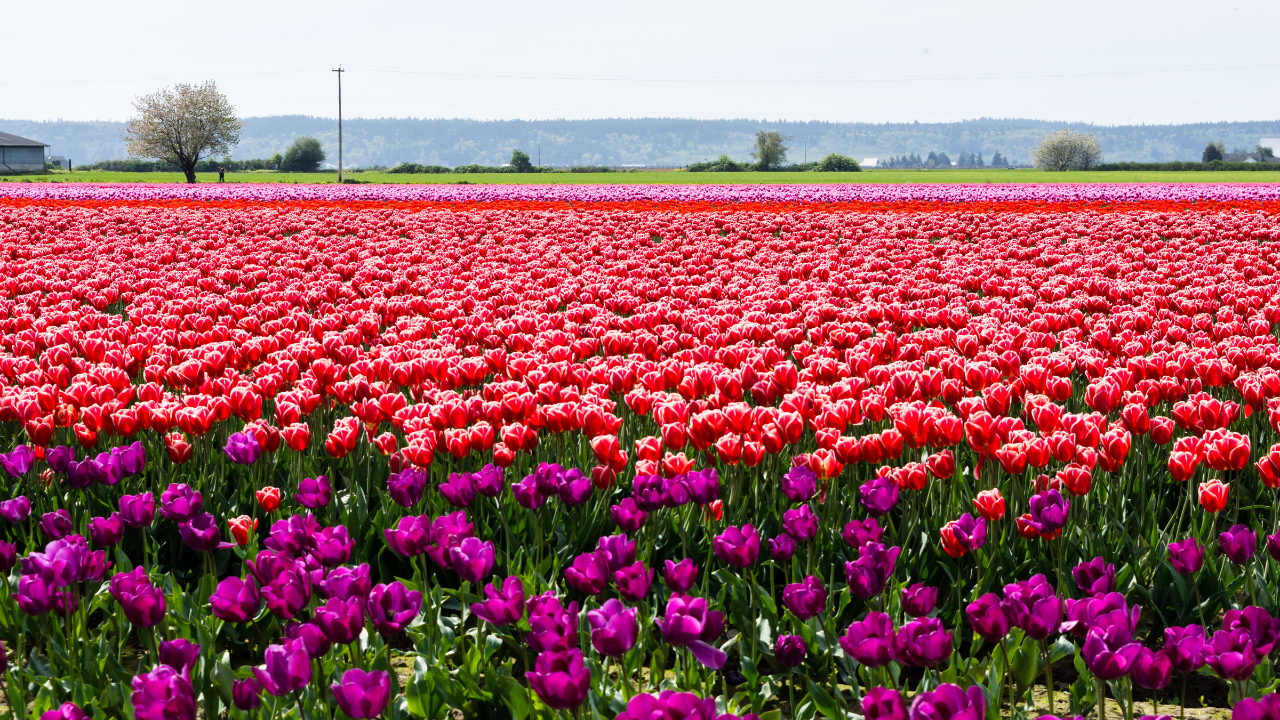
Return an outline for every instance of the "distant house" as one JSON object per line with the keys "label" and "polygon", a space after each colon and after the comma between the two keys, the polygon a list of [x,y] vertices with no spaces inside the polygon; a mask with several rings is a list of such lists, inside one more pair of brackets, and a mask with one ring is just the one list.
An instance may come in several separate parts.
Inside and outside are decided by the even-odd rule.
{"label": "distant house", "polygon": [[873,158],[865,158],[860,162],[860,167],[865,168],[874,168],[878,167],[878,158],[871,157]]}
{"label": "distant house", "polygon": [[70,164],[68,159],[62,156],[45,156],[45,163],[48,165],[56,165],[60,167],[64,167],[70,171]]}
{"label": "distant house", "polygon": [[42,172],[45,168],[44,160],[46,144],[0,131],[0,172]]}
{"label": "distant house", "polygon": [[1271,157],[1263,158],[1256,151],[1251,153],[1227,153],[1223,155],[1223,162],[1230,162],[1253,163],[1259,162],[1274,163],[1280,163],[1280,157]]}
{"label": "distant house", "polygon": [[1258,144],[1261,147],[1270,148],[1276,156],[1280,156],[1280,138],[1261,138]]}

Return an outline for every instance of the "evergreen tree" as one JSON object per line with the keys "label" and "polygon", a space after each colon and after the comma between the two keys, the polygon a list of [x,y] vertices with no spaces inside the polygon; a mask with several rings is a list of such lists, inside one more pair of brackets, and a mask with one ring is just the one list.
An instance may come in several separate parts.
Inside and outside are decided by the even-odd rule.
{"label": "evergreen tree", "polygon": [[976,167],[980,168],[985,167],[983,157],[981,152],[978,152],[976,159]]}

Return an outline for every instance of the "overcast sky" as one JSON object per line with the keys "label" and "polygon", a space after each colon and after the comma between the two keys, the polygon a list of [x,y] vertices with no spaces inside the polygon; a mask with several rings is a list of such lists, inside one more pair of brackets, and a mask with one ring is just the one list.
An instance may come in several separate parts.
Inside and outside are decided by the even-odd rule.
{"label": "overcast sky", "polygon": [[986,116],[1097,122],[1107,124],[1280,119],[1280,58],[1270,41],[1280,29],[1280,3],[1275,0],[1011,2],[755,1],[539,2],[310,1],[305,3],[233,0],[211,3],[68,0],[55,5],[27,2],[5,6],[4,74],[0,77],[0,119],[126,120],[135,97],[175,82],[214,80],[243,116],[298,114],[337,116],[335,67],[343,64],[343,114],[347,117],[587,118],[664,116],[847,121],[948,121]]}

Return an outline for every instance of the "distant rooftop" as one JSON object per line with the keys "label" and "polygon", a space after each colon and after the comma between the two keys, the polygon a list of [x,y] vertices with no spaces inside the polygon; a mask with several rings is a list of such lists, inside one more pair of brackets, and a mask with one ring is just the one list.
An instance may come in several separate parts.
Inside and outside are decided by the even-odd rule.
{"label": "distant rooftop", "polygon": [[8,133],[0,132],[0,146],[11,147],[47,147],[47,144]]}

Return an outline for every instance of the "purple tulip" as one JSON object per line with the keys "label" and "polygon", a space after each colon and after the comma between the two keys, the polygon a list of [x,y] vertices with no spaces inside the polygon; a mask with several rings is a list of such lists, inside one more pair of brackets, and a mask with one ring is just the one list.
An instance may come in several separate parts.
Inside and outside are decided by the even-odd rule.
{"label": "purple tulip", "polygon": [[122,520],[129,527],[136,528],[149,527],[154,521],[156,507],[152,492],[146,492],[138,495],[124,495],[120,497],[119,506]]}
{"label": "purple tulip", "polygon": [[388,494],[397,505],[406,508],[412,507],[418,503],[425,490],[427,479],[426,473],[412,468],[406,468],[398,473],[393,473],[388,477],[387,484]]}
{"label": "purple tulip", "polygon": [[1238,565],[1246,565],[1256,551],[1256,533],[1248,527],[1242,524],[1237,524],[1219,535],[1219,546],[1225,556],[1234,563]]}
{"label": "purple tulip", "polygon": [[901,551],[901,547],[886,548],[878,543],[872,543],[863,547],[857,560],[845,563],[847,584],[850,590],[858,597],[865,600],[877,595],[882,591],[893,573],[897,558]]}
{"label": "purple tulip", "polygon": [[180,638],[172,640],[161,641],[158,647],[160,663],[169,666],[190,677],[191,672],[200,656],[201,646],[185,638]]}
{"label": "purple tulip", "polygon": [[1044,575],[1038,574],[1029,579],[1005,586],[1005,610],[1016,626],[1023,630],[1031,639],[1042,640],[1059,631],[1064,612],[1063,603],[1047,580]]}
{"label": "purple tulip", "polygon": [[141,441],[136,441],[127,446],[112,449],[112,455],[117,461],[124,475],[129,476],[134,476],[142,473],[146,465],[146,449]]}
{"label": "purple tulip", "polygon": [[789,560],[794,556],[797,546],[796,540],[790,535],[784,532],[775,537],[768,540],[767,545],[770,555],[777,563],[783,563]]}
{"label": "purple tulip", "polygon": [[[703,699],[693,693],[664,690],[659,695],[639,694],[630,700],[626,709],[617,716],[616,720],[736,720],[735,716],[726,714],[717,717],[716,700],[711,698]],[[759,720],[759,716],[749,715],[741,720]]]}
{"label": "purple tulip", "polygon": [[894,653],[898,660],[907,665],[917,667],[931,667],[950,657],[952,650],[952,633],[946,630],[939,618],[922,618],[911,621],[898,630],[894,638]]}
{"label": "purple tulip", "polygon": [[49,449],[46,453],[45,459],[51,469],[57,473],[65,473],[70,465],[75,459],[74,450],[66,446],[59,445]]}
{"label": "purple tulip", "polygon": [[871,610],[864,619],[851,624],[844,635],[839,638],[839,643],[846,653],[862,664],[872,668],[882,667],[895,659],[894,648],[894,632],[891,619],[887,614]]}
{"label": "purple tulip", "polygon": [[450,549],[450,556],[454,570],[465,581],[478,583],[483,581],[492,573],[495,557],[495,545],[490,541],[482,541],[474,537],[469,537],[462,540],[460,544]]}
{"label": "purple tulip", "polygon": [[1267,536],[1267,551],[1273,559],[1280,560],[1280,532]]}
{"label": "purple tulip", "polygon": [[141,628],[150,628],[164,618],[166,607],[163,591],[153,586],[144,568],[139,567],[128,573],[118,573],[111,578],[109,591],[121,606],[129,622]]}
{"label": "purple tulip", "polygon": [[1109,593],[1114,590],[1116,570],[1114,564],[1108,564],[1099,556],[1090,561],[1079,564],[1071,571],[1078,588],[1087,596],[1092,597]]}
{"label": "purple tulip", "polygon": [[864,546],[871,543],[880,543],[883,537],[883,530],[874,517],[863,520],[854,519],[845,526],[842,536],[848,545],[858,551]]}
{"label": "purple tulip", "polygon": [[386,708],[390,700],[391,684],[388,673],[376,670],[368,672],[357,668],[345,670],[341,678],[341,682],[331,684],[330,688],[338,707],[347,715],[355,719],[366,720],[379,717]]}
{"label": "purple tulip", "polygon": [[688,478],[687,474],[681,474],[671,478],[664,479],[665,489],[666,506],[670,508],[677,508],[682,507],[687,504],[692,500],[692,492],[688,484]]}
{"label": "purple tulip", "polygon": [[330,600],[324,605],[317,608],[313,614],[315,621],[330,641],[336,644],[348,644],[358,638],[364,626],[364,610],[360,599],[343,600],[334,598]]}
{"label": "purple tulip", "polygon": [[187,545],[192,549],[198,552],[211,552],[217,549],[223,549],[235,547],[232,543],[220,542],[221,538],[217,521],[211,513],[201,513],[189,520],[179,524],[179,534]]}
{"label": "purple tulip", "polygon": [[1202,627],[1194,624],[1183,627],[1170,627],[1165,629],[1163,651],[1170,661],[1174,670],[1184,673],[1197,672],[1205,663],[1206,656],[1211,650]]}
{"label": "purple tulip", "polygon": [[865,720],[908,720],[907,710],[904,704],[902,696],[897,690],[881,687],[873,687],[863,697],[861,705]]}
{"label": "purple tulip", "polygon": [[83,537],[78,535],[71,535],[67,537],[49,542],[42,551],[34,551],[21,561],[23,574],[38,574],[56,588],[65,587],[74,582],[85,579],[86,569],[90,562],[88,547]]}
{"label": "purple tulip", "polygon": [[786,668],[793,668],[803,664],[807,651],[804,641],[800,636],[783,634],[778,636],[774,649],[774,656],[780,665]]}
{"label": "purple tulip", "polygon": [[922,617],[927,615],[936,607],[938,591],[936,587],[926,586],[921,583],[916,583],[901,590],[901,604],[904,612],[911,617]]}
{"label": "purple tulip", "polygon": [[262,598],[265,599],[267,609],[278,618],[285,620],[291,619],[310,602],[311,584],[310,575],[296,565],[291,569],[284,569],[268,583],[262,586],[260,590]]}
{"label": "purple tulip", "polygon": [[525,639],[536,652],[561,651],[578,647],[578,603],[570,603],[566,609],[560,600],[549,592],[532,598],[528,603],[530,632]]}
{"label": "purple tulip", "polygon": [[479,471],[473,474],[473,479],[478,493],[486,497],[494,498],[500,495],[505,486],[504,472],[502,468],[490,462]]}
{"label": "purple tulip", "polygon": [[88,457],[81,461],[68,463],[66,474],[66,485],[74,489],[84,489],[100,481],[100,474],[105,468],[94,459]]}
{"label": "purple tulip", "polygon": [[859,489],[860,501],[869,514],[876,518],[882,516],[894,508],[899,500],[900,489],[898,485],[887,477],[878,477],[863,484]]}
{"label": "purple tulip", "polygon": [[124,524],[119,513],[115,512],[108,517],[96,517],[91,519],[89,523],[90,535],[95,545],[99,547],[113,547],[120,542],[124,532]]}
{"label": "purple tulip", "polygon": [[800,542],[805,542],[814,538],[818,530],[818,518],[807,504],[795,510],[788,510],[783,513],[783,530]]}
{"label": "purple tulip", "polygon": [[136,719],[141,720],[196,720],[196,698],[190,679],[178,670],[163,663],[150,672],[136,676],[132,680],[133,691],[131,697]]}
{"label": "purple tulip", "polygon": [[1231,630],[1242,629],[1248,632],[1258,653],[1262,655],[1269,655],[1276,644],[1280,639],[1280,619],[1273,619],[1265,609],[1255,606],[1251,606],[1240,610],[1232,609],[1225,612],[1222,626],[1224,630]]}
{"label": "purple tulip", "polygon": [[1105,628],[1097,626],[1090,628],[1081,650],[1081,655],[1090,671],[1101,680],[1115,680],[1129,673],[1142,648],[1140,644],[1133,642],[1131,635],[1124,626],[1115,626]]}
{"label": "purple tulip", "polygon": [[608,584],[610,576],[606,559],[599,552],[583,553],[576,557],[571,565],[565,569],[565,578],[569,585],[579,591],[589,595],[597,595],[604,591]]}
{"label": "purple tulip", "polygon": [[54,608],[57,601],[56,589],[52,584],[39,575],[22,575],[19,579],[17,590],[14,591],[14,598],[21,610],[28,615],[37,616],[47,613]]}
{"label": "purple tulip", "polygon": [[1142,646],[1130,669],[1130,675],[1135,685],[1148,689],[1162,689],[1170,683],[1172,675],[1172,663],[1163,651],[1158,652]]}
{"label": "purple tulip", "polygon": [[261,706],[261,698],[262,686],[254,676],[245,679],[233,681],[232,695],[234,706],[238,709],[244,711],[254,710]]}
{"label": "purple tulip", "polygon": [[376,629],[385,635],[394,635],[399,633],[420,613],[422,604],[422,594],[416,590],[410,591],[399,580],[388,584],[376,584],[370,594],[368,602],[369,614]]}
{"label": "purple tulip", "polygon": [[633,498],[637,506],[645,512],[653,512],[668,506],[669,500],[667,484],[661,476],[655,475],[637,475],[633,480]]}
{"label": "purple tulip", "polygon": [[715,468],[710,467],[700,471],[695,470],[687,473],[687,483],[693,502],[700,504],[708,504],[718,499],[720,494],[720,484],[718,474]]}
{"label": "purple tulip", "polygon": [[577,468],[571,468],[564,473],[556,489],[557,495],[563,504],[572,507],[581,505],[587,501],[594,489],[594,483],[590,477]]}
{"label": "purple tulip", "polygon": [[668,601],[666,612],[659,625],[665,640],[675,647],[689,647],[696,660],[712,670],[719,670],[727,660],[727,654],[707,643],[716,639],[723,632],[725,625],[723,613],[708,610],[706,599],[673,594]]}
{"label": "purple tulip", "polygon": [[785,586],[782,596],[783,603],[796,617],[803,621],[815,617],[825,609],[828,595],[820,578],[812,576],[807,576],[802,583],[795,583]]}
{"label": "purple tulip", "polygon": [[529,475],[521,481],[512,483],[511,487],[513,495],[520,506],[528,510],[538,510],[548,497],[538,489],[534,475]]}
{"label": "purple tulip", "polygon": [[160,502],[162,515],[175,523],[181,523],[190,520],[202,512],[203,508],[203,501],[202,494],[185,484],[170,484],[166,490],[162,493]]}
{"label": "purple tulip", "polygon": [[213,594],[209,598],[210,609],[214,616],[227,622],[244,623],[256,617],[261,602],[257,584],[252,576],[242,579],[234,575],[221,581]]}
{"label": "purple tulip", "polygon": [[313,547],[315,536],[321,529],[313,515],[308,514],[304,516],[296,515],[275,521],[271,526],[269,533],[263,544],[268,548],[277,552],[285,552],[296,557]]}
{"label": "purple tulip", "polygon": [[817,492],[817,477],[815,472],[805,465],[795,465],[782,477],[781,488],[784,494],[791,502],[800,503],[808,502]]}
{"label": "purple tulip", "polygon": [[1026,523],[1042,535],[1050,535],[1065,526],[1071,503],[1057,490],[1052,489],[1032,496],[1029,502],[1031,518]]}
{"label": "purple tulip", "polygon": [[666,559],[663,573],[664,579],[670,591],[674,593],[685,593],[696,584],[698,568],[691,559],[686,558],[677,563]]}
{"label": "purple tulip", "polygon": [[257,581],[260,587],[269,583],[286,570],[305,573],[305,566],[300,563],[287,553],[280,553],[267,549],[259,552],[254,560],[245,560],[249,570]]}
{"label": "purple tulip", "polygon": [[346,567],[339,567],[331,571],[321,584],[320,590],[325,597],[346,599],[359,598],[362,602],[366,602],[372,589],[370,566],[365,563],[354,568]]}
{"label": "purple tulip", "polygon": [[120,462],[118,454],[113,453],[100,453],[92,461],[96,468],[96,475],[95,480],[100,484],[108,486],[114,486],[119,483],[124,474]]}
{"label": "purple tulip", "polygon": [[35,455],[31,447],[26,445],[19,445],[7,454],[0,454],[0,464],[11,478],[18,478],[30,471],[34,463]]}
{"label": "purple tulip", "polygon": [[607,570],[612,573],[629,566],[635,562],[636,552],[636,543],[628,538],[626,534],[601,537],[598,541],[596,552],[600,553],[606,564]]}
{"label": "purple tulip", "polygon": [[753,564],[758,557],[760,550],[760,538],[753,525],[747,524],[741,527],[729,526],[724,532],[713,539],[713,548],[716,555],[724,562],[734,567],[745,568]]}
{"label": "purple tulip", "polygon": [[39,522],[40,527],[45,536],[51,541],[61,539],[73,533],[74,527],[69,512],[65,509],[59,509],[52,512],[43,514]]}
{"label": "purple tulip", "polygon": [[987,536],[987,521],[980,517],[976,518],[968,513],[964,513],[955,521],[948,524],[949,532],[957,544],[967,552],[971,552],[984,546]]}
{"label": "purple tulip", "polygon": [[1260,699],[1246,698],[1239,700],[1232,710],[1232,720],[1280,720],[1280,693],[1270,693]]}
{"label": "purple tulip", "polygon": [[532,480],[541,494],[548,496],[555,495],[566,471],[561,465],[554,463],[541,463],[532,475],[526,476],[526,480]]}
{"label": "purple tulip", "polygon": [[638,602],[644,599],[649,593],[655,574],[653,570],[646,570],[642,562],[637,562],[613,573],[614,582],[619,594],[623,599],[633,602]]}
{"label": "purple tulip", "polygon": [[941,684],[936,689],[917,694],[911,703],[908,715],[911,720],[983,720],[985,716],[986,700],[980,687],[976,685],[963,689],[953,684]]}
{"label": "purple tulip", "polygon": [[1086,637],[1089,629],[1098,627],[1104,630],[1114,627],[1122,628],[1130,636],[1136,632],[1141,608],[1138,606],[1130,607],[1122,594],[1115,592],[1092,598],[1087,598],[1079,600],[1069,599],[1065,602],[1066,619],[1060,626],[1061,631],[1071,633],[1079,637]]}
{"label": "purple tulip", "polygon": [[0,541],[0,572],[8,573],[17,563],[17,547],[15,543]]}
{"label": "purple tulip", "polygon": [[323,629],[315,622],[305,622],[291,621],[284,626],[283,638],[301,642],[305,648],[309,659],[316,660],[322,658],[332,647],[333,643]]}
{"label": "purple tulip", "polygon": [[461,508],[470,506],[476,497],[476,487],[472,475],[468,473],[451,473],[448,477],[446,482],[439,485],[438,488],[442,496],[455,507]]}
{"label": "purple tulip", "polygon": [[31,504],[28,498],[24,496],[18,496],[12,499],[0,502],[0,517],[12,524],[20,523],[26,520],[31,514]]}
{"label": "purple tulip", "polygon": [[274,696],[280,697],[305,688],[312,678],[312,665],[306,646],[301,640],[285,639],[282,644],[270,645],[264,653],[264,665],[253,668],[253,674],[265,690]]}
{"label": "purple tulip", "polygon": [[1258,651],[1248,631],[1242,628],[1215,632],[1206,650],[1205,661],[1218,675],[1224,679],[1241,681],[1246,680],[1252,676],[1257,666],[1266,656]]}
{"label": "purple tulip", "polygon": [[523,617],[525,605],[525,595],[521,578],[512,575],[503,582],[501,591],[491,582],[483,589],[489,599],[479,603],[473,603],[470,607],[472,613],[484,621],[497,626],[505,626],[515,624]]}
{"label": "purple tulip", "polygon": [[400,518],[395,528],[388,528],[383,531],[389,547],[398,554],[407,557],[414,557],[425,552],[431,541],[431,533],[428,518],[424,516],[407,516]]}
{"label": "purple tulip", "polygon": [[262,449],[255,436],[241,432],[237,432],[230,435],[224,448],[224,453],[231,462],[241,465],[250,465],[257,461]]}
{"label": "purple tulip", "polygon": [[325,528],[315,533],[311,540],[311,554],[324,568],[333,568],[343,565],[348,562],[354,549],[355,543],[345,526],[339,525]]}
{"label": "purple tulip", "polygon": [[611,517],[615,524],[625,533],[634,533],[643,526],[647,518],[647,513],[640,509],[633,498],[624,498],[620,503],[611,507]]}
{"label": "purple tulip", "polygon": [[608,657],[620,657],[636,645],[638,634],[637,609],[627,607],[618,599],[609,599],[604,602],[599,609],[587,612],[587,618],[591,628],[591,642],[596,651]]}
{"label": "purple tulip", "polygon": [[1007,635],[1014,622],[1006,611],[1006,607],[995,593],[987,593],[968,605],[966,609],[966,614],[973,630],[985,640],[992,643],[998,643]]}
{"label": "purple tulip", "polygon": [[590,669],[584,665],[582,653],[576,649],[571,649],[561,652],[542,652],[535,662],[535,669],[525,675],[530,685],[546,705],[555,710],[565,710],[577,708],[586,700],[591,678]]}
{"label": "purple tulip", "polygon": [[90,720],[90,716],[85,713],[79,706],[72,702],[65,702],[58,708],[44,712],[40,717],[40,720]]}
{"label": "purple tulip", "polygon": [[324,475],[320,475],[314,478],[306,478],[300,481],[295,497],[302,506],[311,509],[317,509],[327,506],[333,495],[331,480]]}
{"label": "purple tulip", "polygon": [[459,510],[453,513],[445,514],[433,519],[430,525],[430,533],[431,543],[426,549],[426,553],[439,567],[455,569],[452,557],[452,551],[463,540],[474,535],[474,525],[467,521],[465,510]]}

